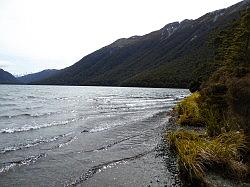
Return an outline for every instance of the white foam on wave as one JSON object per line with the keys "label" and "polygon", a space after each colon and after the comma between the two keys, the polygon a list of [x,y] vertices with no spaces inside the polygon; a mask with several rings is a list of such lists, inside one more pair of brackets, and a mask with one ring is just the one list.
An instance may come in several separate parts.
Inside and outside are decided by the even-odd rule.
{"label": "white foam on wave", "polygon": [[42,154],[31,156],[26,158],[22,160],[15,161],[9,162],[9,164],[4,166],[1,168],[0,169],[0,174],[8,171],[12,168],[15,167],[19,166],[28,165],[32,163],[34,163],[39,159],[46,156],[43,152]]}
{"label": "white foam on wave", "polygon": [[111,122],[106,122],[102,124],[99,124],[101,125],[95,127],[88,131],[91,133],[94,133],[108,130],[110,129],[124,124],[124,121],[116,121],[118,122],[109,123]]}
{"label": "white foam on wave", "polygon": [[32,126],[33,125],[27,125],[17,128],[5,128],[0,130],[0,133],[12,133],[23,132],[28,131],[35,130],[48,127],[56,126],[61,125],[65,125],[69,123],[70,121],[68,120],[64,120],[66,121],[56,122],[55,122],[44,124]]}
{"label": "white foam on wave", "polygon": [[146,112],[148,113],[143,112],[139,114],[139,112],[137,116],[125,116],[122,121],[120,120],[115,122],[114,120],[113,123],[108,123],[110,122],[104,123],[102,124],[89,130],[90,133],[94,133],[108,130],[114,128],[118,126],[125,125],[129,123],[134,123],[141,122],[149,118],[153,117],[159,113],[163,112],[161,111],[163,110],[157,110],[157,112]]}
{"label": "white foam on wave", "polygon": [[64,146],[68,145],[77,139],[77,137],[75,135],[74,137],[67,141],[67,142],[59,144],[58,148],[59,147],[60,148]]}
{"label": "white foam on wave", "polygon": [[108,129],[112,126],[100,126],[102,127],[97,127],[90,130],[89,132],[93,133],[103,131]]}
{"label": "white foam on wave", "polygon": [[0,118],[9,118],[7,119],[22,117],[35,117],[33,118],[38,117],[49,116],[58,112],[47,112],[45,113],[33,113],[35,114],[25,113],[13,115],[6,115],[0,116]]}
{"label": "white foam on wave", "polygon": [[47,138],[39,138],[35,139],[30,142],[26,144],[20,144],[16,146],[16,145],[3,148],[4,149],[0,150],[0,153],[3,154],[8,152],[15,151],[27,148],[33,147],[43,143],[49,143],[57,140],[62,137],[65,137],[73,133],[71,131],[70,133],[66,133],[66,134],[59,135],[49,138],[45,139]]}
{"label": "white foam on wave", "polygon": [[183,95],[179,95],[175,96],[175,100],[180,100],[185,98],[191,94],[181,94]]}
{"label": "white foam on wave", "polygon": [[6,172],[17,165],[16,163],[12,163],[8,165],[1,168],[0,169],[0,173]]}

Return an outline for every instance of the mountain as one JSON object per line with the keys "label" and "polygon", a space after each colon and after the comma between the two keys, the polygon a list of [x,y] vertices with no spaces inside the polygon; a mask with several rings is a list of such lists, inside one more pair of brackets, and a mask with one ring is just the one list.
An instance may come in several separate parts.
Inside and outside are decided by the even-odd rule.
{"label": "mountain", "polygon": [[13,75],[8,72],[3,70],[3,69],[0,68],[0,84],[16,84],[20,83]]}
{"label": "mountain", "polygon": [[45,79],[51,76],[56,74],[59,70],[53,69],[46,69],[48,70],[43,70],[43,71],[31,74],[26,75],[19,77],[16,78],[21,82],[25,83],[29,83],[39,81],[43,79]]}
{"label": "mountain", "polygon": [[239,19],[242,11],[246,9],[249,5],[250,0],[245,0],[230,7],[205,14],[205,15],[195,20],[185,20],[181,22],[176,22],[168,24],[161,29],[142,36],[135,36],[128,38],[123,38],[84,57],[75,64],[60,71],[55,75],[43,80],[36,82],[40,84],[71,85],[96,85],[119,86],[165,87],[178,87],[187,88],[191,82],[200,77],[203,80],[207,79],[212,73],[221,66],[215,61],[216,45],[215,39],[218,32],[232,25],[234,21]]}

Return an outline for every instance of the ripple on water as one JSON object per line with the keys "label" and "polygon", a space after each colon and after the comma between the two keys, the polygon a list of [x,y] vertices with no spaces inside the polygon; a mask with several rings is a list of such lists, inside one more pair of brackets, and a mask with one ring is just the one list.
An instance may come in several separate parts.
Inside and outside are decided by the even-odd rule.
{"label": "ripple on water", "polygon": [[[29,143],[16,145],[5,147],[1,150],[0,151],[1,155],[2,154],[14,151],[21,150],[27,148],[33,147],[41,144],[53,142],[61,138],[68,136],[73,133],[69,132],[71,133],[67,133],[55,136],[48,138],[39,138],[29,141]],[[71,139],[70,139],[71,141],[73,140]]]}
{"label": "ripple on water", "polygon": [[0,129],[0,133],[10,133],[8,134],[14,133],[18,133],[27,131],[36,130],[43,128],[51,127],[54,126],[65,125],[71,122],[72,120],[71,121],[67,120],[63,121],[57,122],[48,123],[39,125],[27,125],[17,128],[8,128]]}
{"label": "ripple on water", "polygon": [[45,152],[40,154],[27,157],[24,159],[16,161],[12,161],[5,164],[4,165],[1,169],[0,167],[0,174],[6,172],[15,167],[26,165],[28,165],[32,163],[35,163],[37,160],[42,158],[46,156]]}

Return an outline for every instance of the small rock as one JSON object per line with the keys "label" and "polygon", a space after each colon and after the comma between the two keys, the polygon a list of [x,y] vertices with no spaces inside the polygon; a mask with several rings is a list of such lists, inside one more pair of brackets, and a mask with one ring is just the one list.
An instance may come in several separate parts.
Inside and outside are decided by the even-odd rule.
{"label": "small rock", "polygon": [[89,131],[85,129],[86,130],[81,131],[81,133],[89,132]]}

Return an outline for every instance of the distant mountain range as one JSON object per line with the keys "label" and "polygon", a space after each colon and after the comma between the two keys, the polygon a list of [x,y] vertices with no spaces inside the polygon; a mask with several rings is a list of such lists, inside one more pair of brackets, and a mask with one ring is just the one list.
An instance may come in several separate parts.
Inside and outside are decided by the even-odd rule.
{"label": "distant mountain range", "polygon": [[0,84],[16,84],[20,83],[17,78],[16,78],[11,74],[9,72],[5,71],[2,69],[0,69]]}
{"label": "distant mountain range", "polygon": [[53,69],[46,69],[48,70],[43,70],[43,71],[31,74],[29,74],[19,77],[17,77],[18,80],[23,83],[29,83],[33,82],[40,81],[43,79],[45,79],[51,76],[56,74],[59,70]]}
{"label": "distant mountain range", "polygon": [[238,20],[240,16],[240,12],[249,6],[249,0],[245,0],[228,8],[211,12],[195,20],[185,20],[181,22],[176,22],[168,24],[161,29],[142,36],[135,36],[128,38],[123,38],[84,57],[78,62],[71,66],[61,70],[55,75],[37,82],[39,84],[66,85],[96,85],[119,86],[165,87],[178,87],[187,88],[191,81],[201,77],[206,80],[220,65],[216,64],[214,59],[216,46],[214,39],[218,32],[226,28],[232,24],[234,20]]}
{"label": "distant mountain range", "polygon": [[50,69],[44,70],[40,72],[28,74],[20,77],[15,77],[10,73],[1,69],[0,70],[0,84],[29,84],[33,82],[40,81],[44,79],[48,78],[53,75],[57,75],[56,74],[59,70],[54,69]]}

